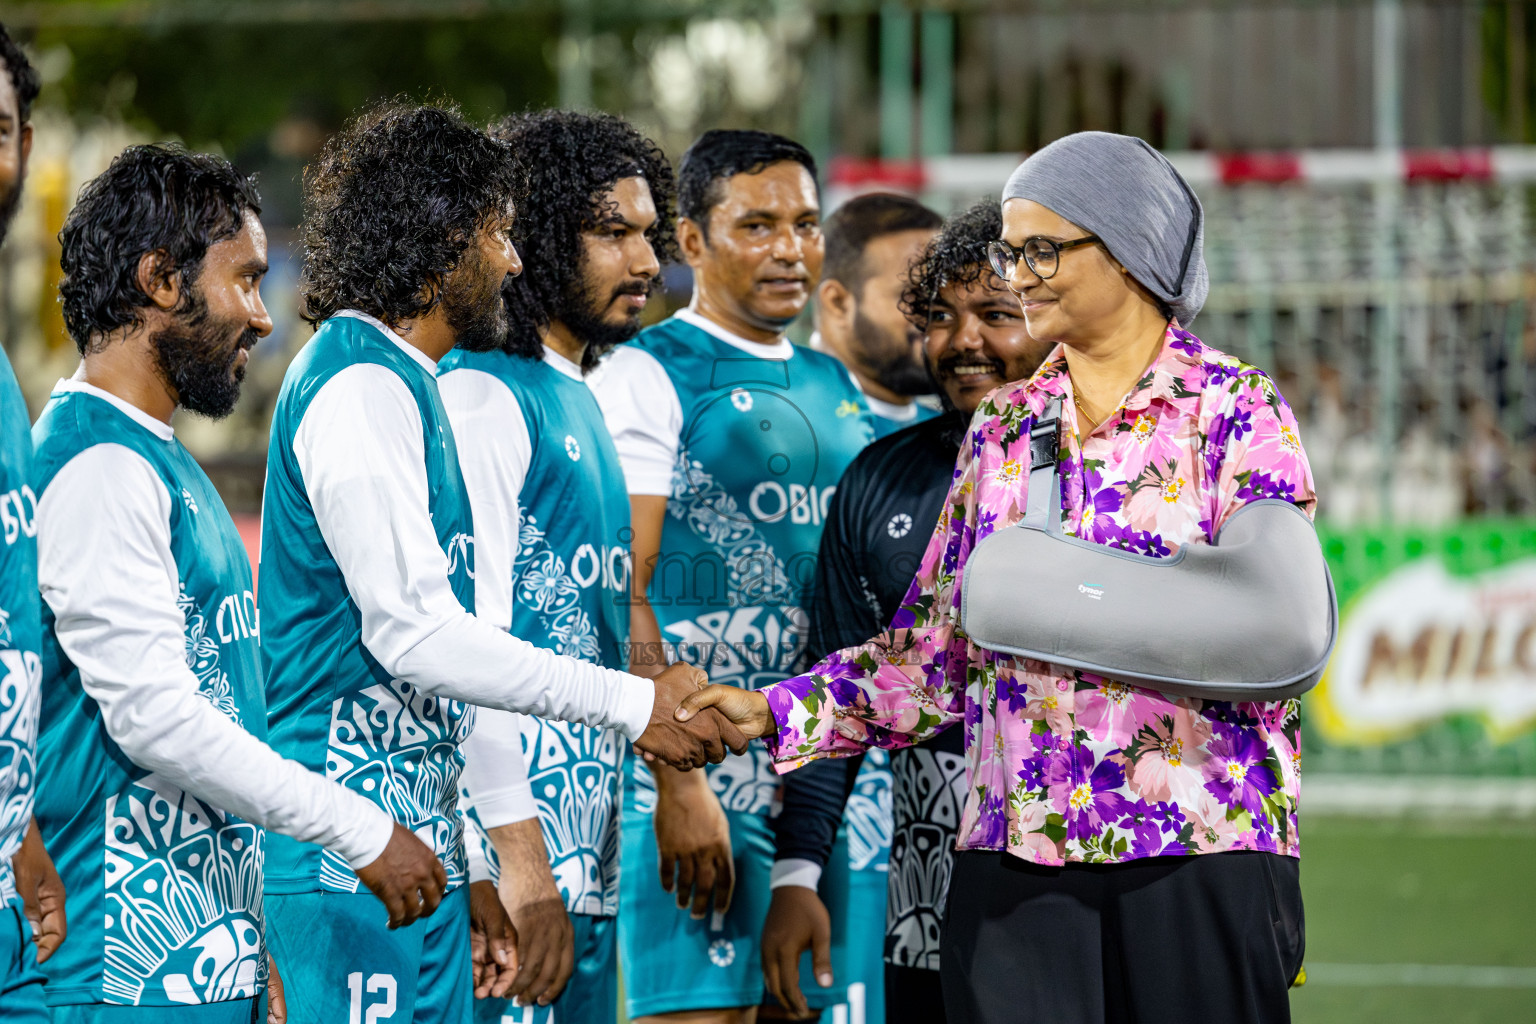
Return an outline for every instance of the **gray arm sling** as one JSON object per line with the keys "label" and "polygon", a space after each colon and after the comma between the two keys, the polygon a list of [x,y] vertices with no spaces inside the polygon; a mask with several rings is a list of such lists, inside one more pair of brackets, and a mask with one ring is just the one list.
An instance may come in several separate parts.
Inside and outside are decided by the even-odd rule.
{"label": "gray arm sling", "polygon": [[1057,458],[1061,399],[1054,399],[1031,432],[1031,468],[1025,517],[1015,526],[993,532],[974,547],[966,564],[962,587],[961,628],[983,649],[1087,671],[1140,687],[1207,700],[1272,701],[1298,696],[1317,684],[1335,644],[1338,624],[1335,590],[1313,524],[1297,506],[1278,498],[1253,501],[1231,515],[1211,544],[1187,544],[1170,558],[1155,558],[1114,549],[1060,533],[1061,492]]}

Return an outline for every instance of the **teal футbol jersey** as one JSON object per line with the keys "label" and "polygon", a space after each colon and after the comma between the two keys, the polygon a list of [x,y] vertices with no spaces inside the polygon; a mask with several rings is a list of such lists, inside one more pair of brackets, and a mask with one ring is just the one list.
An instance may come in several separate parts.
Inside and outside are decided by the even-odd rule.
{"label": "teal \u0444\u0443\u0442bol jersey", "polygon": [[[262,657],[267,679],[270,743],[278,752],[368,798],[434,849],[443,861],[451,887],[465,880],[461,819],[456,808],[462,757],[459,745],[473,727],[473,706],[430,695],[392,678],[362,644],[360,612],[321,533],[293,451],[295,437],[310,402],[333,376],[355,363],[378,364],[397,374],[413,395],[421,415],[431,516],[438,539],[449,559],[451,588],[465,610],[473,610],[472,521],[452,434],[433,376],[368,321],[340,314],[325,321],[289,366],[274,410],[263,504],[259,604],[263,630]],[[343,858],[317,846],[274,835],[268,853],[267,892],[360,891],[360,882]],[[379,538],[380,557],[391,557],[389,538]]]}
{"label": "teal \u0444\u0443\u0442bol jersey", "polygon": [[[440,374],[467,368],[492,375],[515,396],[527,427],[532,455],[520,493],[521,519],[513,572],[511,633],[534,645],[614,669],[628,668],[630,508],[621,465],[596,400],[586,385],[545,362],[499,352],[477,353],[454,351],[440,363]],[[618,774],[626,743],[615,731],[524,716],[522,737],[529,781],[538,809],[553,872],[567,908],[574,913],[608,917],[617,913],[619,865]],[[495,869],[495,854],[487,845],[487,858]]]}
{"label": "teal \u0444\u0443\u0442bol jersey", "polygon": [[40,686],[41,605],[37,583],[36,496],[33,488],[30,416],[7,356],[0,349],[0,907],[16,895],[10,861],[23,839],[32,814],[36,767],[35,752]]}
{"label": "teal \u0444\u0443\u0442bol jersey", "polygon": [[[66,886],[69,937],[44,966],[49,1004],[92,1002],[166,1006],[247,998],[258,995],[268,972],[262,937],[263,829],[216,809],[132,762],[108,736],[94,702],[84,693],[78,671],[58,646],[51,609],[44,609],[43,674],[37,813],[44,840]],[[46,405],[33,431],[39,499],[72,458],[101,443],[124,446],[146,459],[171,494],[170,547],[177,571],[189,663],[208,702],[256,737],[267,732],[249,556],[222,501],[203,471],[179,441],[162,439],[102,398],[80,392],[59,392]]]}
{"label": "teal \u0444\u0443\u0442bol jersey", "polygon": [[[873,437],[866,406],[844,367],[830,356],[799,346],[787,361],[752,356],[683,320],[673,318],[643,332],[633,343],[656,358],[675,387],[683,415],[679,452],[657,560],[648,593],[664,641],[675,645],[678,658],[705,668],[713,682],[754,688],[795,675],[805,651],[811,585],[825,516],[843,470]],[[748,754],[709,768],[711,783],[726,810],[770,814],[779,784],[766,751],[756,743]],[[637,758],[625,798],[644,811],[653,805],[654,783]]]}

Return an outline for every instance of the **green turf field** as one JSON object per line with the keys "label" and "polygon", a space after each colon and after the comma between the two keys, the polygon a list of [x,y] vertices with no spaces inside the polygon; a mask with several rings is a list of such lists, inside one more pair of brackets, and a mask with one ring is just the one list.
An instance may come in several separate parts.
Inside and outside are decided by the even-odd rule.
{"label": "green turf field", "polygon": [[1303,815],[1302,877],[1306,903],[1308,984],[1292,993],[1295,1024],[1374,1024],[1494,1024],[1536,1023],[1536,821],[1477,821],[1438,825]]}

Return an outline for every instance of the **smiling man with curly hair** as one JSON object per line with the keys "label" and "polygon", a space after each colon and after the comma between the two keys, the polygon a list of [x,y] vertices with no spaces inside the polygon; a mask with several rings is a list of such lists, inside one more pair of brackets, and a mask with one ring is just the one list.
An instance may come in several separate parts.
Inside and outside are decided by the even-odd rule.
{"label": "smiling man with curly hair", "polygon": [[[441,364],[439,386],[455,434],[476,528],[477,615],[533,644],[612,668],[627,667],[630,508],[618,455],[583,375],[607,349],[634,336],[664,260],[675,258],[673,173],[659,147],[613,116],[552,110],[508,118],[491,131],[509,144],[528,175],[516,230],[524,270],[503,284],[511,322],[499,350],[453,352]],[[484,877],[496,882],[519,935],[520,972],[509,993],[525,1002],[555,1003],[555,1019],[573,1024],[613,1022],[617,1007],[616,926],[619,862],[619,768],[624,742],[616,731],[485,710],[464,749],[475,836],[490,840],[483,862],[470,855],[475,900],[497,897]],[[476,1004],[477,1020],[500,1021],[506,1000],[487,998]],[[507,770],[526,748],[533,788]]]}

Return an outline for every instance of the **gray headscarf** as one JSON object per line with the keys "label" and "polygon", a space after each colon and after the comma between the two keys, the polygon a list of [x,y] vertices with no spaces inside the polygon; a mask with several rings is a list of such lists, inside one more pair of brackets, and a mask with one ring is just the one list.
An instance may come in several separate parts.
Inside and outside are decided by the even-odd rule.
{"label": "gray headscarf", "polygon": [[1188,328],[1202,307],[1209,292],[1209,278],[1203,258],[1203,209],[1192,189],[1166,158],[1142,139],[1103,132],[1082,132],[1062,137],[1028,157],[1011,175],[1003,191],[1003,199],[1024,198],[1038,203],[1101,238],[1108,250],[1138,282],[1171,307],[1181,326]]}

